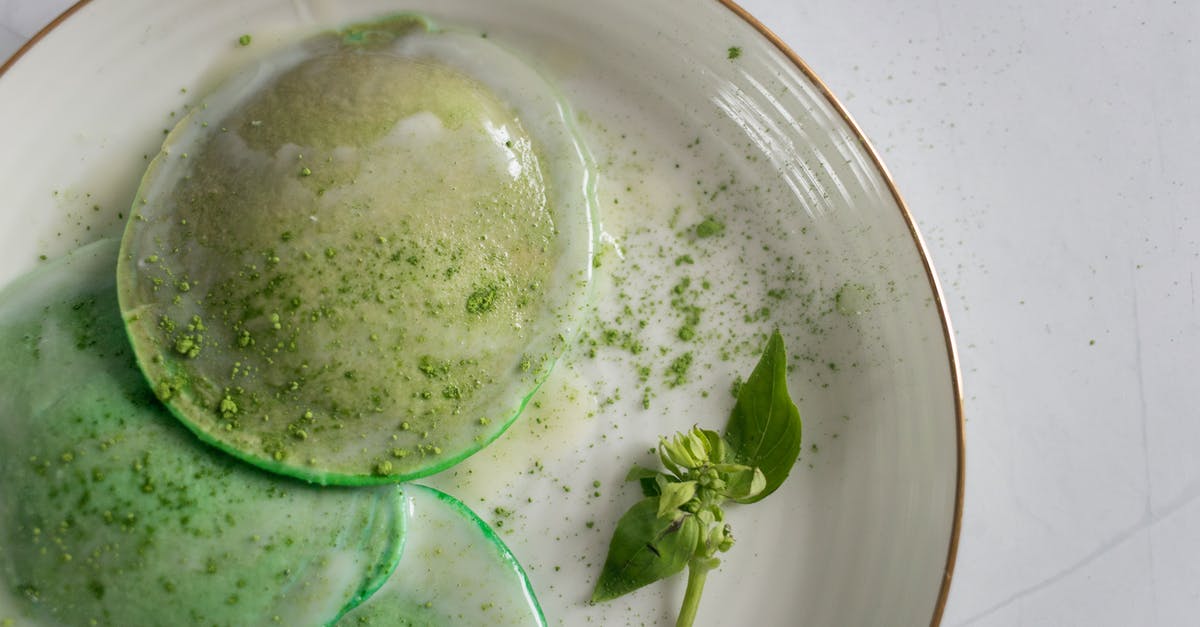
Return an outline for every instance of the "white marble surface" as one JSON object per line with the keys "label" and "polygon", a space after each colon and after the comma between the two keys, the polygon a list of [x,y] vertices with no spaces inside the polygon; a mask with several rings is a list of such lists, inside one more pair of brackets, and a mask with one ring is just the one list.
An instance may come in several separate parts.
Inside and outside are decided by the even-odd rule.
{"label": "white marble surface", "polygon": [[[1195,625],[1200,618],[1200,431],[1200,322],[1196,308],[1196,275],[1200,267],[1200,137],[1200,4],[1191,1],[1119,0],[1101,5],[1064,0],[795,2],[791,0],[746,0],[742,3],[810,63],[843,101],[881,151],[925,235],[942,278],[961,353],[966,393],[967,493],[960,552],[944,625]],[[67,0],[0,0],[0,58],[5,58],[71,3]]]}

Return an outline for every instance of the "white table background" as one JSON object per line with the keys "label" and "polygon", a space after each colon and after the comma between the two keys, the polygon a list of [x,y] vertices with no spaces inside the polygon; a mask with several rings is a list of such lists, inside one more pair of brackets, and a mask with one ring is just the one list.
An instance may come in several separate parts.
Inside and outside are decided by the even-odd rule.
{"label": "white table background", "polygon": [[[1097,3],[1062,0],[800,2],[796,0],[743,0],[743,5],[797,51],[833,89],[882,153],[925,236],[942,279],[960,350],[966,395],[967,487],[961,546],[944,625],[1200,625],[1200,320],[1195,305],[1200,258],[1200,1],[1147,0]],[[0,60],[9,55],[72,3],[68,0],[0,0]]]}

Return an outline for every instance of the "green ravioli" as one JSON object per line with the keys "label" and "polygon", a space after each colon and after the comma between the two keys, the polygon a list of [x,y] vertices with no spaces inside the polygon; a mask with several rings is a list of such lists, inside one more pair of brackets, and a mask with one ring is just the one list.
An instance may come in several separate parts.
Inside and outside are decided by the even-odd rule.
{"label": "green ravioli", "polygon": [[402,491],[393,485],[362,489],[320,488],[257,470],[198,442],[154,397],[133,361],[117,304],[113,275],[118,245],[113,240],[89,246],[47,266],[0,292],[0,463],[0,624],[133,625],[319,625],[332,620],[379,586],[398,560],[403,538]]}
{"label": "green ravioli", "polygon": [[402,16],[308,39],[231,78],[176,128],[146,175],[123,240],[118,277],[120,300],[138,362],[161,400],[202,439],[263,468],[324,484],[365,484],[402,481],[444,469],[488,444],[508,427],[547,374],[577,325],[587,301],[593,243],[591,187],[596,176],[554,91],[529,67],[479,35],[438,31],[420,19]]}
{"label": "green ravioli", "polygon": [[544,626],[546,622],[526,575],[514,556],[490,527],[461,502],[437,490],[411,483],[406,489],[407,529],[404,554],[397,569],[375,595],[344,617],[338,624],[345,627],[364,625],[383,627],[451,627],[461,625],[520,626]]}

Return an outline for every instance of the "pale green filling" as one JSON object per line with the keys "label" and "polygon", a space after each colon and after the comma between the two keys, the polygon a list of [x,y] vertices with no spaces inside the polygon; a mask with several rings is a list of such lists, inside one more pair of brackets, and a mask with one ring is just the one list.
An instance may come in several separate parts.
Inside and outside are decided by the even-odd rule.
{"label": "pale green filling", "polygon": [[117,254],[116,242],[102,242],[46,267],[0,293],[0,421],[0,599],[0,620],[21,624],[113,625],[320,625],[356,603],[383,581],[398,559],[404,521],[399,488],[389,486],[356,490],[314,487],[259,471],[200,443],[154,399],[133,362],[117,306],[112,270]]}
{"label": "pale green filling", "polygon": [[[513,109],[477,80],[425,54],[410,55],[351,32],[344,40],[331,37],[307,43],[306,57],[221,117],[190,116],[175,133],[180,139],[150,169],[123,244],[120,274],[121,300],[140,365],[161,399],[204,438],[263,467],[323,483],[397,481],[442,469],[492,440],[510,423],[554,362],[581,299],[568,295],[587,283],[591,239],[585,202],[555,203],[583,189],[553,189],[536,145]],[[401,24],[391,35],[401,41],[446,37]]]}
{"label": "pale green filling", "polygon": [[517,626],[546,625],[545,619],[523,570],[499,537],[464,504],[441,492],[418,485],[410,485],[406,491],[408,523],[404,555],[396,571],[375,595],[344,617],[338,624],[343,626],[368,625],[393,627],[410,626],[448,627],[463,625]]}

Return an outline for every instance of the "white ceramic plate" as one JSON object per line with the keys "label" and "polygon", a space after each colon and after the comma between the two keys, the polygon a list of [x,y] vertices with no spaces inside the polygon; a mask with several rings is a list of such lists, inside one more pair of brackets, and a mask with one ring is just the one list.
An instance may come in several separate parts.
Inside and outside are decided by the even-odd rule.
{"label": "white ceramic plate", "polygon": [[[784,489],[758,505],[730,509],[737,544],[709,580],[698,623],[708,625],[921,625],[939,622],[953,562],[962,495],[961,401],[953,347],[935,279],[912,222],[877,158],[841,108],[799,59],[738,8],[715,0],[503,0],[220,1],[96,0],[79,4],[6,69],[0,90],[0,284],[73,247],[120,232],[142,170],[169,127],[230,67],[306,31],[399,10],[417,10],[488,36],[519,53],[554,81],[572,104],[602,173],[598,189],[605,239],[595,321],[522,419],[494,446],[432,481],[495,523],[527,569],[552,624],[671,624],[682,595],[682,578],[603,605],[586,604],[616,520],[638,497],[636,487],[620,482],[632,462],[647,463],[657,436],[698,424],[719,430],[732,406],[731,381],[751,369],[768,331],[780,327],[793,365],[790,387],[805,420],[805,450]],[[698,337],[685,343],[675,337],[686,316],[679,307],[699,307]],[[692,226],[711,217],[727,227],[720,236],[696,239]],[[668,366],[690,352],[692,367],[675,387]],[[673,287],[690,278],[683,300],[672,304]],[[620,346],[628,336],[645,348],[637,354]],[[235,45],[242,33],[254,36],[251,47]]]}

